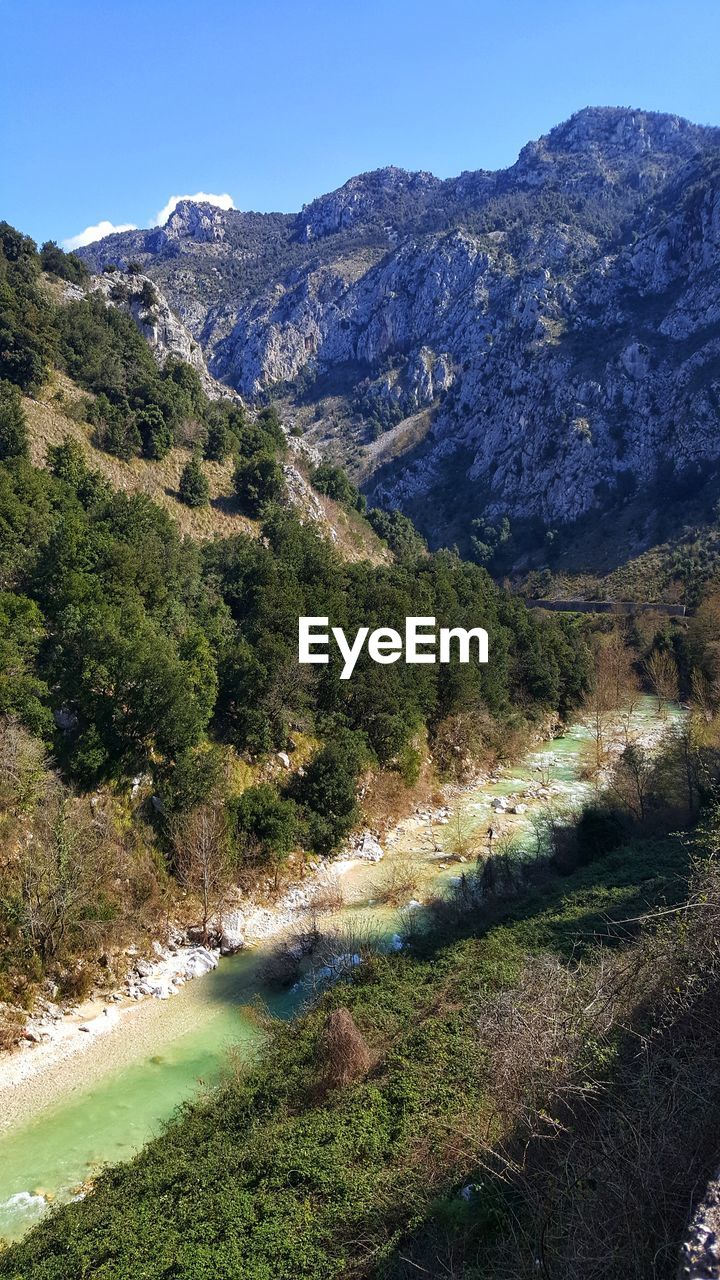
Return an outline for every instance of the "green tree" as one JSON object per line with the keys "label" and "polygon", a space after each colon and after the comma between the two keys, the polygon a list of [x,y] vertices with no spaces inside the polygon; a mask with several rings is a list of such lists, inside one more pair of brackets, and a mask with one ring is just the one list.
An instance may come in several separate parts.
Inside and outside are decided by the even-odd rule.
{"label": "green tree", "polygon": [[43,270],[76,284],[83,285],[89,281],[90,273],[84,262],[74,254],[65,253],[54,241],[47,241],[42,246],[40,252],[40,260]]}
{"label": "green tree", "polygon": [[314,487],[321,493],[326,495],[339,503],[347,509],[363,510],[365,501],[359,491],[352,483],[344,468],[325,461],[319,465],[313,472],[311,478]]}
{"label": "green tree", "polygon": [[35,668],[39,647],[45,635],[45,621],[37,604],[26,597],[3,591],[0,595],[0,713],[16,715],[33,734],[47,739],[53,730],[52,717],[48,706],[49,690],[45,682],[36,675]]}
{"label": "green tree", "polygon": [[149,405],[137,411],[136,422],[142,438],[144,455],[151,459],[160,460],[168,454],[174,445],[174,432],[167,422],[161,410],[155,405]]}
{"label": "green tree", "polygon": [[324,854],[332,852],[351,829],[358,816],[357,797],[357,784],[360,771],[367,758],[367,750],[361,735],[348,730],[341,730],[318,752],[308,767],[304,778],[297,779],[295,795],[306,811],[311,847]]}
{"label": "green tree", "polygon": [[0,461],[12,457],[28,456],[28,438],[26,421],[21,398],[18,388],[4,378],[0,383]]}
{"label": "green tree", "polygon": [[270,454],[259,454],[243,462],[239,462],[235,472],[234,481],[235,488],[241,508],[247,514],[256,518],[260,516],[269,504],[280,499],[284,493],[285,486],[282,468]]}
{"label": "green tree", "polygon": [[232,451],[235,439],[226,419],[219,411],[218,414],[212,416],[209,422],[203,452],[206,459],[223,463]]}
{"label": "green tree", "polygon": [[200,508],[208,505],[209,499],[209,484],[198,459],[194,455],[184,467],[180,478],[179,489],[179,497],[184,503],[192,508]]}
{"label": "green tree", "polygon": [[298,830],[296,807],[292,800],[283,798],[273,786],[266,782],[243,791],[237,803],[235,814],[236,835],[238,851],[243,860],[250,862],[269,862],[275,867],[276,879],[280,867],[286,860],[297,840]]}

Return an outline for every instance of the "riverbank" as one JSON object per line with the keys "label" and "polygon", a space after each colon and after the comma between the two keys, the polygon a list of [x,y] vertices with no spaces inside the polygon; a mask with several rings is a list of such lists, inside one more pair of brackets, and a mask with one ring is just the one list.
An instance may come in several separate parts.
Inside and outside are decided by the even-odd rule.
{"label": "riverbank", "polygon": [[[499,788],[500,794],[491,798],[494,830],[501,833],[509,815],[522,814],[552,799],[579,799],[577,778],[569,795],[564,780],[525,780],[519,789],[504,790],[503,781],[512,778],[516,770],[509,765],[493,773],[479,773],[468,783],[443,788],[448,804],[416,809],[383,832],[363,831],[353,837],[336,859],[313,860],[303,878],[286,886],[270,904],[251,896],[228,907],[210,929],[216,944],[206,946],[187,941],[190,926],[170,925],[167,941],[153,940],[150,956],[140,955],[136,947],[127,948],[128,972],[122,984],[62,1009],[46,1000],[38,1015],[29,1017],[25,1037],[18,1048],[0,1053],[0,1129],[11,1124],[7,1093],[91,1049],[98,1040],[112,1035],[122,1023],[139,1021],[135,1016],[141,1003],[176,996],[186,982],[205,975],[217,966],[221,956],[272,944],[297,929],[315,902],[330,896],[366,864],[379,862],[387,851],[395,854],[416,835],[420,847],[435,849],[447,861],[452,853],[439,847],[437,829],[450,826],[453,813],[457,819],[465,801],[471,802],[465,817],[473,827],[477,825],[475,810],[483,813],[486,805],[471,803],[478,788]],[[668,728],[668,721],[656,715],[635,728],[632,741],[652,751]],[[539,776],[552,769],[553,739],[537,740],[546,742],[546,751],[529,753],[538,757],[534,766]],[[623,748],[625,728],[618,726],[608,749],[614,755]],[[584,732],[578,724],[567,732]],[[17,1114],[15,1096],[12,1109]]]}
{"label": "riverbank", "polygon": [[[281,988],[270,982],[266,963],[277,945],[319,925],[328,946],[309,965],[328,964],[325,957],[355,952],[384,939],[383,946],[407,929],[409,916],[425,901],[449,889],[482,844],[489,824],[522,844],[533,839],[532,817],[548,802],[577,807],[594,787],[583,779],[590,741],[587,729],[576,723],[561,738],[538,743],[519,762],[483,779],[447,789],[447,805],[415,810],[385,832],[363,833],[333,863],[319,863],[304,880],[288,887],[272,905],[247,899],[231,913],[231,925],[242,933],[244,947],[220,961],[218,947],[209,954],[216,962],[200,981],[186,981],[171,998],[103,996],[100,1002],[87,1002],[62,1019],[51,1040],[0,1060],[0,1114],[7,1124],[0,1136],[0,1234],[16,1236],[29,1225],[38,1203],[12,1200],[19,1194],[67,1197],[106,1162],[126,1159],[153,1134],[179,1103],[213,1082],[224,1068],[229,1048],[245,1059],[263,1036],[251,1007],[258,999],[273,1016],[292,1017],[312,992],[312,982]],[[651,699],[645,699],[635,718],[634,740],[653,746],[670,725],[656,716]],[[407,863],[420,873],[415,887],[396,905],[387,905],[379,889]],[[319,913],[312,898],[318,893],[326,905]],[[152,971],[141,982],[153,986]],[[467,857],[458,846],[468,840]]]}

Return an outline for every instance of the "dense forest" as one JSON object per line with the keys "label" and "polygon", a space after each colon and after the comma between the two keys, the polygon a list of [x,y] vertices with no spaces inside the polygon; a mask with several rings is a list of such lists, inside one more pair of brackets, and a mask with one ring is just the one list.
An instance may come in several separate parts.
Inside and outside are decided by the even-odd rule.
{"label": "dense forest", "polygon": [[[83,267],[52,245],[38,253],[33,243],[6,226],[0,230],[3,327],[0,363],[0,605],[3,621],[0,711],[8,727],[3,767],[10,810],[16,810],[40,759],[54,779],[59,824],[49,848],[79,825],[77,798],[99,787],[118,798],[141,785],[153,798],[141,843],[159,851],[158,876],[174,873],[171,828],[208,806],[224,815],[223,859],[229,875],[262,865],[277,869],[295,849],[332,853],[359,819],[358,781],[369,772],[385,769],[411,788],[429,746],[446,772],[482,749],[511,750],[512,735],[552,713],[563,718],[584,698],[590,671],[588,648],[576,621],[540,617],[493,583],[486,571],[447,552],[430,556],[405,517],[372,512],[376,529],[394,551],[393,564],[346,563],[332,545],[284,503],[277,460],[286,439],[272,406],[250,417],[235,402],[209,402],[192,367],[169,360],[160,371],[130,317],[96,296],[59,302],[47,287],[48,274],[83,281]],[[203,500],[201,453],[236,456],[238,484],[260,536],[241,535],[200,545],[182,537],[171,517],[142,494],[114,493],[73,439],[51,447],[43,470],[30,465],[21,393],[35,393],[56,367],[89,391],[85,413],[103,448],[157,456],[189,421],[197,432],[184,478],[187,501]],[[363,653],[350,681],[341,681],[337,657],[325,667],[299,667],[296,632],[300,615],[327,615],[336,627],[403,626],[406,615],[437,616],[439,626],[485,626],[491,640],[488,665],[380,666]],[[112,921],[138,904],[118,900],[117,873],[87,878],[89,902],[45,876],[41,917],[69,895],[75,904],[61,931],[28,924],[30,890],[22,862],[10,856],[3,864],[2,918],[11,944],[3,949],[0,995],[28,998],[34,976],[51,966],[71,986],[73,949],[83,937],[83,915]],[[292,768],[283,782],[261,776],[264,758],[303,745],[305,768]],[[339,469],[319,467],[317,486],[351,507],[363,504]],[[147,858],[139,859],[137,895],[150,895]]]}

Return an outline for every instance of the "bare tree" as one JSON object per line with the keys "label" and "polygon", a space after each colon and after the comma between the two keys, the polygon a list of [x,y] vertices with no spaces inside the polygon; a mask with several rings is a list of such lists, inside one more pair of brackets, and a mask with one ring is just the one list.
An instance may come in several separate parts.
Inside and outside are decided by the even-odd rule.
{"label": "bare tree", "polygon": [[691,696],[692,702],[707,723],[712,722],[720,707],[720,680],[712,679],[701,668],[695,668],[692,673],[691,680]]}
{"label": "bare tree", "polygon": [[665,716],[668,702],[677,700],[679,693],[679,686],[677,664],[672,654],[665,650],[653,650],[643,664],[643,670],[646,677],[658,702],[657,715]]}
{"label": "bare tree", "polygon": [[598,778],[607,760],[612,726],[629,702],[636,702],[638,686],[630,652],[617,632],[598,638],[594,654],[594,675],[592,688],[585,705],[584,722],[590,732],[594,750],[594,772]]}
{"label": "bare tree", "polygon": [[654,771],[654,763],[651,755],[636,744],[631,744],[622,752],[615,765],[610,782],[610,789],[621,801],[639,822],[643,822],[647,816],[652,790],[652,783]]}
{"label": "bare tree", "polygon": [[106,838],[107,834],[81,805],[73,802],[65,790],[57,785],[48,789],[33,829],[22,840],[18,859],[20,888],[28,932],[34,947],[45,961],[56,958],[81,936],[86,945],[93,931],[102,932],[104,925],[92,908],[102,889],[113,877],[119,846]]}
{"label": "bare tree", "polygon": [[202,912],[202,927],[203,941],[207,943],[210,918],[220,910],[230,879],[230,874],[227,826],[223,810],[217,805],[206,804],[199,806],[172,824],[172,835],[178,879],[185,889],[200,901]]}

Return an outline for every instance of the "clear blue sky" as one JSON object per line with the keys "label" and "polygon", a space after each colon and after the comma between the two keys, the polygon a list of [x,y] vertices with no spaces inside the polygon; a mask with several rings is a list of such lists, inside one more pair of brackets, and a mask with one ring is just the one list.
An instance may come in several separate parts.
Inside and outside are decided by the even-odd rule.
{"label": "clear blue sky", "polygon": [[361,171],[391,163],[448,176],[466,169],[512,164],[520,147],[584,105],[630,105],[679,113],[699,122],[720,124],[720,5],[714,0],[616,0],[594,3],[565,0],[439,0],[126,0],[0,0],[0,215],[40,239],[64,239],[103,219],[146,226],[173,193],[230,192],[238,208],[291,211]]}

